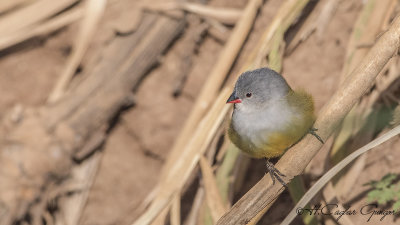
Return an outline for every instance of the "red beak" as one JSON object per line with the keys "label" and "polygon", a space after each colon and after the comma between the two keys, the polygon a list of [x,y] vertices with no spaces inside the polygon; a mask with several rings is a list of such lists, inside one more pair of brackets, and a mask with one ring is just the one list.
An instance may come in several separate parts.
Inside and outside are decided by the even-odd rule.
{"label": "red beak", "polygon": [[243,102],[239,99],[234,99],[236,100],[229,101],[226,103],[239,103]]}
{"label": "red beak", "polygon": [[240,98],[239,100],[238,96],[237,98],[235,94],[236,94],[234,91],[228,99],[226,103],[240,103],[242,102]]}

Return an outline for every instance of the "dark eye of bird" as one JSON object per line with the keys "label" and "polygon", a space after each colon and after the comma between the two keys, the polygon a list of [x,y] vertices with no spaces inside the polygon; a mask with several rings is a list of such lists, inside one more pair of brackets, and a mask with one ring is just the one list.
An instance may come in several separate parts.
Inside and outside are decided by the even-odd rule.
{"label": "dark eye of bird", "polygon": [[252,95],[252,93],[247,93],[246,96],[248,98],[250,98]]}

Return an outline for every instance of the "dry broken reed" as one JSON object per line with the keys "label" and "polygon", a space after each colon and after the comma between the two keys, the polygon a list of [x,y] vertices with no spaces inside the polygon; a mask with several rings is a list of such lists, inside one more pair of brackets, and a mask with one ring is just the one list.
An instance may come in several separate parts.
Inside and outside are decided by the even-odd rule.
{"label": "dry broken reed", "polygon": [[[385,142],[397,135],[400,134],[400,124],[394,128],[378,138],[372,141],[366,145],[359,149],[355,151],[332,168],[312,186],[309,190],[296,205],[291,211],[281,224],[282,225],[289,225],[293,220],[297,214],[295,210],[299,208],[304,208],[307,203],[322,189],[324,185],[330,181],[337,173],[358,157],[363,154]],[[347,225],[352,222],[346,222]]]}
{"label": "dry broken reed", "polygon": [[[376,105],[380,90],[376,89],[369,94],[361,99],[345,117],[335,138],[330,154],[330,160],[334,165],[351,153],[355,148],[372,140],[374,133],[379,132],[376,127],[377,120],[379,116],[379,109]],[[347,50],[346,59],[341,76],[342,82],[362,59],[368,53],[369,47],[358,47],[365,45],[370,46],[374,43],[376,38],[384,29],[389,22],[388,20],[394,9],[392,0],[380,1],[378,5],[375,0],[370,0],[364,6],[354,26]],[[333,191],[324,191],[323,195],[326,202],[338,201],[340,205],[344,196],[346,196],[355,184],[356,179],[363,170],[366,162],[366,154],[358,158],[355,162],[349,169],[336,176],[336,180],[326,188],[334,187]],[[377,81],[385,77],[378,76]]]}
{"label": "dry broken reed", "polygon": [[[386,64],[397,52],[400,42],[400,18],[396,18],[388,31],[382,35],[357,67],[349,76],[344,83],[336,92],[328,103],[324,106],[319,115],[314,126],[319,129],[319,134],[322,139],[326,140],[338,126],[344,117],[365,92],[371,87],[376,77]],[[235,204],[229,212],[222,217],[218,224],[244,224],[258,214],[258,212],[271,206],[284,189],[280,184],[273,185],[269,176],[264,176],[254,187]],[[286,152],[275,166],[287,176],[285,181],[290,181],[294,176],[299,175],[317,152],[323,146],[318,140],[311,136],[307,136],[301,141]]]}
{"label": "dry broken reed", "polygon": [[[242,16],[235,27],[229,39],[221,53],[219,59],[211,72],[198,97],[190,115],[185,124],[172,149],[162,172],[156,195],[150,206],[146,211],[134,224],[149,224],[159,216],[164,217],[165,213],[159,214],[162,210],[167,209],[174,193],[179,192],[186,180],[176,178],[184,178],[183,174],[190,173],[197,163],[199,156],[201,147],[204,143],[204,140],[200,140],[199,136],[206,136],[209,132],[210,128],[201,130],[199,128],[199,122],[211,104],[211,102],[217,102],[215,97],[232,65],[248,34],[256,16],[258,9],[261,5],[262,0],[251,0],[243,11]],[[208,115],[203,118],[206,119],[212,117],[208,120],[203,120],[203,125],[208,127],[212,124],[216,123],[217,118],[223,118],[220,113],[224,110],[220,109],[213,113],[211,109]],[[224,99],[217,104],[224,104],[226,97],[230,91],[223,91],[217,99]],[[194,141],[198,145],[193,145]]]}
{"label": "dry broken reed", "polygon": [[[213,169],[203,155],[214,138],[230,107],[223,104],[230,92],[229,88],[220,89],[250,30],[258,9],[262,4],[262,0],[251,0],[244,11],[234,10],[223,10],[190,3],[174,3],[170,9],[186,10],[206,18],[210,17],[227,24],[237,23],[219,59],[202,90],[190,116],[176,142],[167,161],[153,200],[149,208],[134,225],[164,223],[168,212],[170,213],[170,224],[175,225],[181,224],[181,193],[185,184],[199,162],[203,174],[204,188],[200,187],[199,196],[206,199],[214,224],[228,209],[226,196],[228,189],[221,195]],[[54,102],[62,96],[85,53],[93,36],[107,1],[98,1],[88,0],[84,11],[81,6],[76,6],[48,20],[52,16],[77,2],[73,0],[52,1],[42,0],[29,4],[23,0],[0,5],[0,10],[9,8],[13,5],[25,5],[21,9],[8,15],[0,24],[0,49],[7,48],[35,36],[45,34],[81,19],[80,31],[62,76],[48,102]],[[374,19],[371,27],[365,28],[369,36],[353,43],[349,49],[357,51],[356,58],[350,50],[353,62],[346,63],[343,74],[351,74],[332,99],[324,108],[316,123],[320,136],[326,139],[338,125],[344,116],[372,84],[376,76],[390,57],[397,52],[400,24],[398,20],[380,39],[353,73],[349,73],[367,53],[367,48],[356,48],[360,44],[370,44],[389,19],[388,15],[394,7],[394,0],[388,0],[372,10],[378,11],[372,14]],[[259,44],[242,71],[267,65],[278,71],[282,68],[282,61],[285,48],[284,35],[289,28],[299,17],[309,0],[292,0],[284,3],[261,39]],[[269,176],[265,177],[247,194],[220,220],[217,224],[243,224],[249,220],[252,225],[258,221],[283,190],[279,185],[271,186]],[[78,222],[99,162],[101,155],[97,154],[92,160],[85,165],[83,171],[76,172],[77,183],[85,191],[61,206],[68,218],[68,224],[74,224]],[[307,137],[284,156],[276,166],[291,178],[300,173],[322,145],[311,137]],[[311,34],[315,29],[320,32],[324,29],[323,23],[316,23],[311,20],[329,21],[337,5],[338,0],[325,0],[309,19],[310,23],[294,40],[288,49],[292,49]],[[227,184],[231,178],[227,171],[232,171],[237,153],[235,149],[225,154],[233,156],[224,160],[227,166],[221,174],[222,183]],[[362,166],[358,165],[353,173],[360,173]],[[391,79],[386,81],[387,87],[395,77],[391,75]],[[31,13],[39,9],[42,13]],[[354,183],[346,186],[351,187]]]}
{"label": "dry broken reed", "polygon": [[[61,12],[78,1],[76,0],[62,0],[58,1],[46,0],[41,0],[28,3],[29,2],[17,1],[11,3],[13,1],[6,1],[10,3],[5,6],[12,8],[18,6],[22,7],[17,10],[15,10],[3,16],[0,22],[0,50],[5,49],[35,36],[46,34],[72,23],[80,18],[83,14],[82,10],[78,7],[75,7],[62,13]],[[57,13],[61,14],[49,19],[52,16],[56,15]]]}
{"label": "dry broken reed", "polygon": [[103,14],[104,10],[106,6],[107,0],[87,0],[85,7],[84,14],[80,24],[80,28],[73,47],[72,52],[62,73],[52,91],[49,96],[48,101],[49,103],[53,103],[61,98],[68,86],[84,55],[88,48],[97,28],[97,25]]}

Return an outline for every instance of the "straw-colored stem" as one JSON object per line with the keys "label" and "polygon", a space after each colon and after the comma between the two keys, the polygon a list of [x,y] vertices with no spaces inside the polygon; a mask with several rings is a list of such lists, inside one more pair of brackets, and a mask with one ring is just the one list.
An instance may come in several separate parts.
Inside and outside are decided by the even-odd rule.
{"label": "straw-colored stem", "polygon": [[4,36],[30,26],[43,20],[59,12],[77,2],[77,0],[56,0],[58,1],[50,0],[39,0],[20,9],[12,12],[3,17],[0,21],[0,36]]}
{"label": "straw-colored stem", "polygon": [[54,88],[49,97],[48,102],[52,103],[60,99],[66,90],[75,72],[85,53],[88,48],[97,27],[97,25],[103,14],[107,1],[108,0],[88,0],[86,3],[85,12],[76,41],[73,48],[72,53],[69,58],[63,72],[59,78]]}
{"label": "straw-colored stem", "polygon": [[170,153],[162,173],[161,178],[162,179],[166,177],[166,173],[169,173],[170,169],[175,163],[175,159],[179,156],[196,128],[201,118],[202,118],[217,94],[241,48],[250,30],[256,16],[258,9],[262,5],[262,0],[251,0],[247,5],[240,19],[234,29],[229,39],[221,53],[217,62],[214,66],[207,80],[198,96],[198,97],[189,117],[185,123],[184,127],[181,131]]}
{"label": "straw-colored stem", "polygon": [[[200,134],[199,126],[199,122],[203,117],[209,108],[212,102],[216,103],[216,97],[218,92],[241,48],[251,28],[259,8],[262,4],[262,0],[250,0],[243,12],[241,18],[236,25],[222,51],[216,64],[211,72],[198,97],[189,117],[174,144],[163,169],[158,187],[159,192],[157,193],[155,198],[147,210],[134,224],[148,224],[155,219],[160,211],[166,207],[176,189],[170,185],[171,177],[176,180],[176,171],[191,171],[196,164],[199,156],[202,152],[198,149],[192,152],[193,155],[188,155],[188,148],[193,149],[194,146],[192,140],[199,144],[204,142],[201,140],[195,140],[196,135],[195,132],[202,136],[210,134],[208,129],[203,129],[204,134]],[[229,96],[229,91],[223,91],[217,99],[221,97],[225,99]],[[226,113],[221,114],[222,109],[213,113],[223,118]],[[181,183],[185,181],[183,176],[179,175],[181,178],[178,186],[182,185]],[[215,118],[208,123],[215,122]],[[190,164],[186,163],[190,157]]]}
{"label": "straw-colored stem", "polygon": [[[257,47],[250,58],[247,64],[244,66],[243,71],[260,67],[265,66],[266,60],[264,59],[268,58],[269,67],[279,72],[282,67],[283,49],[285,44],[284,41],[284,35],[287,30],[290,26],[300,15],[303,9],[309,1],[307,0],[293,0],[286,2],[281,6],[273,20],[264,33]],[[252,219],[249,224],[255,224],[261,219],[265,212],[261,211]],[[236,154],[233,159],[232,157],[226,159],[230,161],[235,161],[239,154]],[[229,151],[238,151],[235,149],[229,149]],[[229,171],[232,169],[226,168],[224,169]],[[225,188],[226,188],[228,184],[224,184]],[[234,164],[230,163],[229,165],[233,166]],[[229,155],[229,152],[226,154]],[[227,181],[229,180],[225,179]]]}
{"label": "straw-colored stem", "polygon": [[224,202],[218,189],[215,177],[212,171],[212,169],[207,161],[204,156],[200,156],[200,165],[203,177],[203,181],[206,193],[206,196],[207,204],[210,209],[212,218],[213,218],[214,224],[227,210],[226,204]]}
{"label": "straw-colored stem", "polygon": [[74,22],[82,18],[83,12],[82,7],[76,7],[70,10],[55,17],[42,23],[36,25],[36,24],[8,34],[0,37],[0,50],[2,50],[12,46],[29,39],[30,38],[41,35],[46,34],[61,28]]}
{"label": "straw-colored stem", "polygon": [[135,221],[134,225],[139,225],[150,224],[156,218],[157,218],[160,212],[168,208],[173,196],[178,193],[179,193],[188,178],[197,164],[200,157],[206,150],[223,120],[223,115],[225,115],[229,109],[227,105],[224,104],[226,97],[230,92],[227,88],[223,89],[210,110],[205,117],[200,123],[198,128],[182,153],[179,158],[180,160],[176,161],[176,167],[173,167],[168,175],[167,180],[160,188],[160,191],[147,210],[139,219]]}
{"label": "straw-colored stem", "polygon": [[[296,215],[296,209],[300,208],[304,208],[305,204],[307,204],[318,191],[321,190],[324,185],[331,179],[332,179],[335,174],[346,166],[351,162],[361,155],[376,147],[392,138],[392,137],[397,136],[400,132],[400,125],[391,130],[380,137],[374,140],[369,143],[351,154],[331,169],[313,185],[313,187],[309,190],[292,210],[282,223],[282,225],[288,225],[293,220]],[[343,208],[341,209],[338,210],[343,210]]]}
{"label": "straw-colored stem", "polygon": [[[318,132],[320,137],[325,141],[330,136],[344,117],[365,92],[370,88],[378,74],[393,55],[396,54],[400,43],[400,18],[396,18],[390,29],[384,34],[380,38],[359,65],[339,88],[328,103],[324,107],[321,111],[314,126],[319,129]],[[217,224],[245,224],[253,218],[260,211],[271,206],[285,188],[279,183],[272,184],[271,178],[265,175],[256,185],[233,206],[231,210],[220,219]],[[286,175],[284,181],[289,182],[295,176],[300,174],[322,146],[322,145],[313,135],[309,135],[304,138],[296,145],[287,151],[277,163],[276,168]]]}
{"label": "straw-colored stem", "polygon": [[[331,161],[335,164],[339,162],[354,150],[354,148],[366,143],[372,139],[375,130],[376,122],[376,118],[380,115],[372,108],[377,98],[373,99],[372,95],[363,98],[346,116],[342,123],[340,132],[337,134],[330,153]],[[356,66],[368,52],[368,48],[357,48],[357,46],[367,43],[373,43],[385,24],[388,13],[391,13],[391,6],[395,0],[381,0],[378,5],[376,0],[369,0],[363,9],[356,23],[349,43],[346,61],[341,75],[343,79],[349,75],[349,71],[353,70]],[[337,197],[343,196],[350,191],[357,179],[354,179],[362,170],[364,166],[359,163],[363,162],[359,160],[357,166],[358,170],[351,170],[350,176],[341,176],[347,171],[342,171],[333,182],[337,183],[336,189]]]}

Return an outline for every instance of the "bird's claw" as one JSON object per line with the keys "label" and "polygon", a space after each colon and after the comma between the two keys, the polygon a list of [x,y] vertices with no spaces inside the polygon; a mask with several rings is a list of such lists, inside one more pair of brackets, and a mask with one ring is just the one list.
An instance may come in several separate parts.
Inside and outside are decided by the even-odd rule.
{"label": "bird's claw", "polygon": [[267,159],[266,162],[267,170],[270,175],[274,186],[275,182],[275,178],[285,187],[287,187],[287,184],[283,181],[281,177],[285,177],[285,175],[281,173],[278,169],[276,169],[272,163]]}
{"label": "bird's claw", "polygon": [[314,136],[323,144],[324,144],[324,142],[320,136],[315,132],[319,130],[318,129],[313,127],[309,130],[309,133]]}

